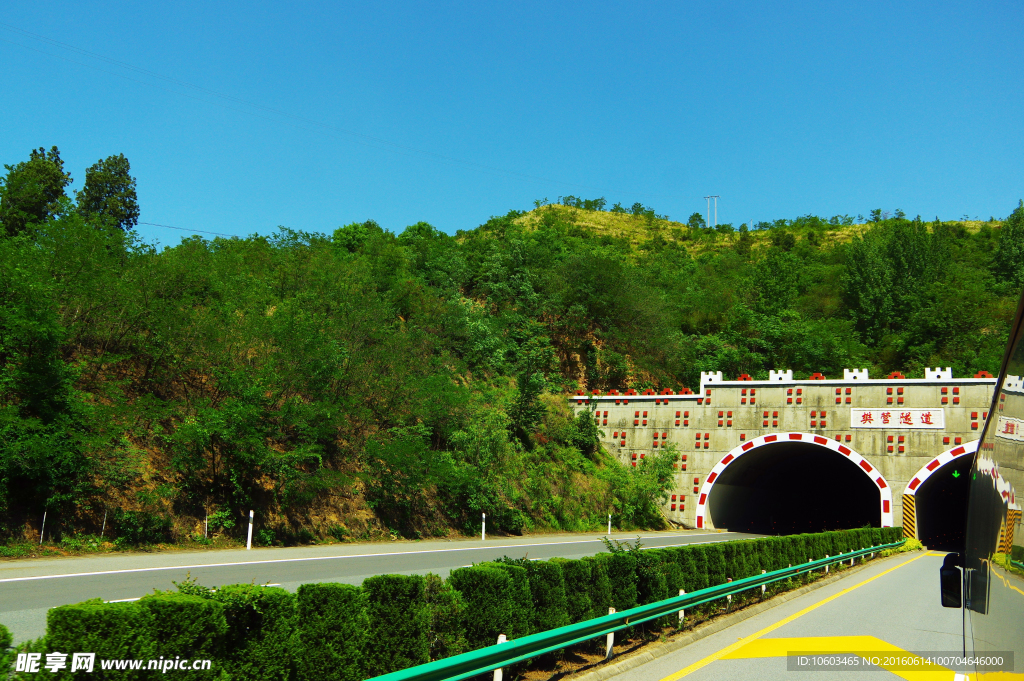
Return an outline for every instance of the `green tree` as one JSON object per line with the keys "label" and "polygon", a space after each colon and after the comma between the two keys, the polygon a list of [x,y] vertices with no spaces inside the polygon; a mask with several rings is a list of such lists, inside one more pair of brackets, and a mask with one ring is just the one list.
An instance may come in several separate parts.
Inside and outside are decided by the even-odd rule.
{"label": "green tree", "polygon": [[122,229],[131,229],[137,225],[139,214],[136,190],[136,179],[130,175],[130,164],[122,153],[98,161],[86,170],[84,189],[77,193],[78,207],[79,212],[86,216],[95,215]]}
{"label": "green tree", "polygon": [[1017,207],[1006,220],[1001,231],[998,249],[995,256],[995,270],[1000,276],[1018,286],[1024,284],[1024,200],[1022,200]]}
{"label": "green tree", "polygon": [[72,181],[70,174],[65,172],[58,148],[54,145],[48,153],[43,147],[31,151],[29,160],[12,166],[6,165],[7,175],[0,183],[0,223],[9,237],[23,232],[28,225],[42,223],[60,210],[61,199],[66,198],[65,189]]}
{"label": "green tree", "polygon": [[698,212],[694,212],[688,219],[687,224],[691,229],[702,229],[706,227],[706,223],[702,215]]}

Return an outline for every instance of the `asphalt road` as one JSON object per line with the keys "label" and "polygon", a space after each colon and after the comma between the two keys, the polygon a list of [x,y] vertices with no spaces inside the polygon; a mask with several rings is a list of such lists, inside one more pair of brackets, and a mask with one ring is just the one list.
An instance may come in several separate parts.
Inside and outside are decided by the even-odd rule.
{"label": "asphalt road", "polygon": [[[157,590],[174,590],[173,581],[183,581],[188,574],[207,586],[252,582],[279,585],[293,592],[303,583],[332,582],[359,584],[367,577],[380,574],[423,574],[431,572],[444,577],[455,568],[507,556],[543,559],[554,557],[577,558],[606,551],[600,535],[551,535],[478,540],[398,542],[387,544],[341,544],[308,547],[164,553],[106,554],[71,558],[0,561],[0,622],[10,629],[16,642],[44,635],[47,609],[98,597],[108,601],[136,599]],[[652,548],[743,539],[757,536],[737,533],[697,531],[647,532],[640,534],[642,546]],[[612,539],[634,542],[637,534],[612,533]]]}
{"label": "asphalt road", "polygon": [[825,672],[789,669],[788,653],[799,651],[835,651],[888,653],[889,658],[899,658],[907,652],[963,653],[961,610],[942,608],[939,601],[938,571],[943,559],[941,553],[906,553],[881,559],[834,582],[751,617],[696,642],[615,677],[632,681],[731,681],[735,679],[755,679],[767,681],[796,681],[892,679],[953,679],[953,671],[932,667],[901,669],[890,666],[861,665],[852,676],[850,665]]}

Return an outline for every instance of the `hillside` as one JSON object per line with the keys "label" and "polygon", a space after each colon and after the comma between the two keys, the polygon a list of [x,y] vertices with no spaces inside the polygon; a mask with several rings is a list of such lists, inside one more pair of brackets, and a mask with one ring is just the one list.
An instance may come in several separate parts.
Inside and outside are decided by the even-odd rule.
{"label": "hillside", "polygon": [[422,222],[394,235],[372,222],[348,225],[327,236],[283,229],[272,238],[202,240],[196,236],[159,252],[118,227],[66,207],[0,242],[0,454],[3,488],[0,522],[7,539],[36,537],[44,509],[49,537],[99,532],[105,512],[110,533],[124,543],[195,540],[209,514],[213,531],[238,537],[249,508],[257,509],[259,543],[289,543],[331,538],[441,535],[477,531],[481,511],[495,531],[582,530],[600,527],[611,512],[618,527],[654,527],[663,523],[655,503],[671,471],[672,451],[626,471],[599,449],[591,419],[573,420],[561,395],[577,389],[696,387],[701,370],[762,376],[775,367],[834,375],[852,366],[921,375],[925,366],[952,366],[957,376],[996,370],[1024,273],[1020,243],[1024,207],[1004,223],[927,223],[898,219],[848,226],[807,216],[749,232],[694,228],[653,216],[546,205],[526,214],[514,211],[451,237]]}

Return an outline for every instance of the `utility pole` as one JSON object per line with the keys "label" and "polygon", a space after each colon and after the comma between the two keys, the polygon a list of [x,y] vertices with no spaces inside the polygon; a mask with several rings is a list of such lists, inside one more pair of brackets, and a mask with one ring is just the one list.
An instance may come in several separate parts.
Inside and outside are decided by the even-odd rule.
{"label": "utility pole", "polygon": [[718,195],[710,195],[704,197],[708,202],[708,216],[707,225],[709,228],[712,227],[711,218],[711,199],[714,199],[715,203],[714,216],[714,224],[713,226],[717,227],[717,199],[721,197]]}

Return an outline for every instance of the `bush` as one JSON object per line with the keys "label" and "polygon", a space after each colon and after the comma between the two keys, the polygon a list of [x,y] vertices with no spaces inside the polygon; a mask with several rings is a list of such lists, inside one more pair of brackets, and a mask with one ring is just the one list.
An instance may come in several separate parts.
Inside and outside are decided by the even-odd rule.
{"label": "bush", "polygon": [[16,655],[15,649],[12,645],[13,638],[10,632],[4,625],[0,624],[0,670],[9,670],[15,661]]}
{"label": "bush", "polygon": [[605,559],[611,590],[612,606],[619,612],[635,607],[638,603],[638,590],[636,564],[636,559],[629,553],[625,551],[611,554]]}
{"label": "bush", "polygon": [[289,679],[295,661],[292,637],[296,617],[295,596],[281,588],[267,587],[251,584],[238,584],[221,587],[207,596],[223,604],[228,627],[225,639],[225,661],[233,681],[256,679],[261,681]]}
{"label": "bush", "polygon": [[534,633],[534,616],[533,597],[528,572],[525,567],[504,562],[485,563],[504,571],[511,577],[512,585],[512,626],[511,633],[507,631],[498,633],[505,633],[508,639],[519,638]]}
{"label": "bush", "polygon": [[112,515],[112,520],[117,532],[115,543],[120,546],[162,543],[171,541],[171,519],[165,516],[141,511],[125,511],[117,508]]}
{"label": "bush", "polygon": [[[12,669],[19,653],[36,653],[45,654],[47,651],[46,641],[45,636],[33,640],[25,641],[10,648],[4,653],[0,653],[0,669],[8,670]],[[40,678],[37,673],[11,672],[11,676],[7,677],[11,681],[36,681]],[[41,659],[45,662],[45,656]]]}
{"label": "bush", "polygon": [[706,561],[705,567],[708,577],[708,586],[716,586],[725,583],[729,577],[723,547],[726,545],[718,543],[719,544],[708,544],[703,547]]}
{"label": "bush", "polygon": [[533,631],[538,632],[550,630],[570,624],[570,619],[568,612],[566,586],[563,571],[559,563],[552,561],[530,561],[527,566],[533,609]]}
{"label": "bush", "polygon": [[430,573],[425,576],[424,594],[427,613],[427,637],[430,660],[438,660],[465,652],[468,646],[465,633],[465,605],[459,592],[437,575]]}
{"label": "bush", "polygon": [[564,592],[566,605],[565,609],[569,624],[573,624],[593,618],[593,603],[591,595],[592,583],[592,571],[593,561],[555,558],[551,562],[557,564],[561,569],[564,585]]}
{"label": "bush", "polygon": [[297,677],[302,680],[358,681],[364,678],[362,661],[367,623],[362,590],[356,586],[334,583],[301,584],[297,593],[297,623],[295,637],[297,663]]}
{"label": "bush", "polygon": [[[223,641],[228,629],[223,603],[184,593],[166,592],[145,596],[137,604],[150,615],[152,637],[158,642],[159,655],[166,658],[218,659],[222,657]],[[176,672],[176,678],[197,679],[210,677],[210,671],[189,670]]]}
{"label": "bush", "polygon": [[589,584],[589,593],[592,611],[591,618],[601,617],[608,614],[608,609],[613,606],[611,581],[609,577],[607,560],[596,557],[587,557],[582,560],[590,565],[591,577]]}
{"label": "bush", "polygon": [[1024,546],[1016,545],[1011,546],[1011,559],[1020,562],[1024,562]]}
{"label": "bush", "polygon": [[429,659],[428,626],[423,577],[418,575],[381,575],[368,578],[362,584],[366,605],[366,615],[368,622],[366,644],[364,656],[364,671],[371,677],[426,663]]}
{"label": "bush", "polygon": [[[48,651],[74,652],[94,652],[97,659],[152,659],[158,657],[157,642],[153,637],[154,627],[152,612],[137,602],[117,603],[106,603],[99,599],[93,599],[79,604],[60,606],[49,610],[47,614],[47,632],[45,643]],[[118,672],[118,679],[143,679],[150,674],[144,670],[126,670]],[[69,666],[54,675],[54,679],[68,679],[73,677]]]}
{"label": "bush", "polygon": [[514,587],[513,579],[507,571],[497,568],[494,563],[453,570],[447,582],[459,593],[466,606],[464,621],[468,649],[473,650],[496,644],[498,635],[503,633],[508,637],[516,622],[516,606],[514,602]]}

